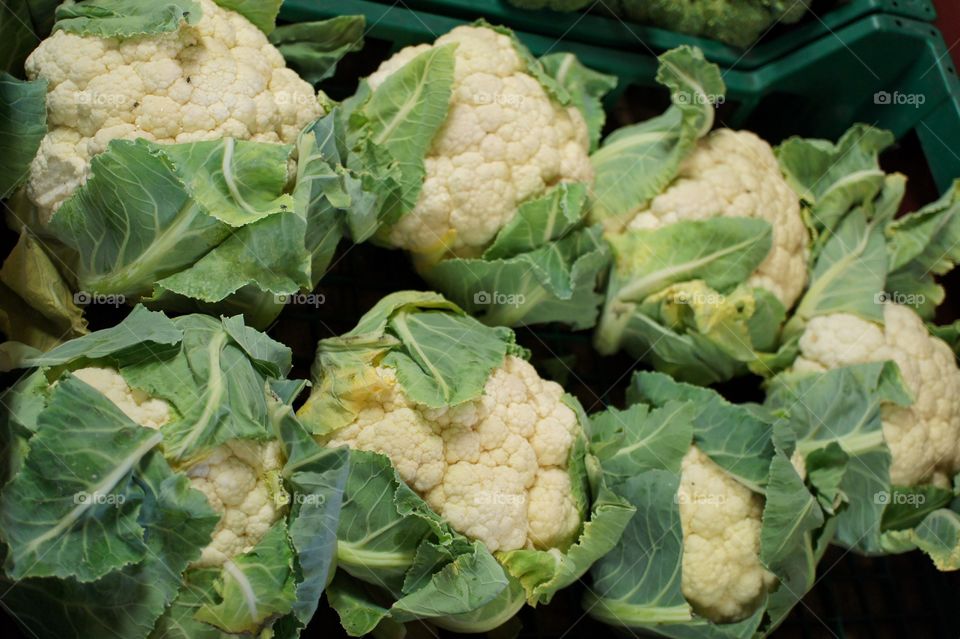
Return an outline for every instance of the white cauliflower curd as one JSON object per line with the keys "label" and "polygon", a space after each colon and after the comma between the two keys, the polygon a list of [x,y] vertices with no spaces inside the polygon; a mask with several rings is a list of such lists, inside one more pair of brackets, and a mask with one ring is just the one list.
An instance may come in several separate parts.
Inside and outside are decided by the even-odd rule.
{"label": "white cauliflower curd", "polygon": [[280,518],[285,501],[279,487],[279,476],[283,463],[280,446],[276,441],[263,443],[246,440],[235,440],[226,443],[213,450],[209,456],[186,471],[192,486],[204,494],[213,509],[222,515],[213,533],[211,544],[204,548],[201,557],[195,564],[202,566],[216,566],[235,556],[252,550],[273,524]]}
{"label": "white cauliflower curd", "polygon": [[889,303],[884,306],[884,322],[881,326],[849,314],[835,314],[811,319],[799,343],[801,355],[794,365],[795,370],[817,372],[844,366],[871,362],[894,361],[899,368],[904,382],[914,399],[913,405],[905,407],[889,404],[882,406],[882,432],[892,456],[890,478],[893,485],[910,486],[930,483],[949,488],[953,477],[960,469],[960,372],[953,352],[947,344],[929,333],[922,319],[910,307]]}
{"label": "white cauliflower curd", "polygon": [[409,61],[434,46],[456,43],[453,89],[447,119],[438,132],[425,159],[426,174],[417,205],[389,230],[388,243],[417,253],[446,252],[463,258],[479,254],[516,213],[518,204],[544,193],[550,187],[562,181],[593,182],[593,170],[588,157],[589,143],[586,122],[575,107],[564,107],[551,97],[537,79],[529,73],[511,38],[487,27],[461,26],[438,38],[434,45],[421,45],[405,48],[383,63],[367,80],[373,90]]}
{"label": "white cauliflower curd", "polygon": [[332,434],[325,443],[331,446],[346,445],[352,448],[388,455],[401,478],[427,501],[431,508],[460,533],[483,542],[492,551],[505,551],[523,548],[547,549],[565,546],[578,532],[581,516],[574,500],[567,466],[570,450],[580,430],[576,413],[562,401],[563,391],[558,384],[540,379],[532,365],[518,357],[508,356],[503,366],[491,373],[480,398],[447,409],[433,409],[410,402],[405,396],[391,367],[376,368],[381,383],[352,423]]}
{"label": "white cauliflower curd", "polygon": [[717,129],[699,141],[697,147],[682,163],[677,177],[670,186],[637,212],[628,225],[628,229],[653,229],[686,220],[703,220],[721,216],[763,219],[772,225],[773,244],[770,252],[748,281],[751,285],[765,289],[774,295],[789,309],[798,298],[806,285],[809,235],[802,218],[799,199],[783,177],[777,160],[770,145],[751,132]]}
{"label": "white cauliflower curd", "polygon": [[[206,458],[184,470],[192,486],[206,496],[210,505],[221,517],[212,535],[212,540],[194,566],[220,566],[229,559],[252,550],[272,525],[281,517],[286,500],[279,483],[279,475],[283,462],[279,443],[274,441],[265,443],[243,440],[233,440],[214,449]],[[117,370],[109,368],[89,367],[72,372],[75,376],[107,397],[134,422],[149,428],[160,428],[171,419],[171,408],[166,401],[151,398],[141,391],[131,388]]]}
{"label": "white cauliflower curd", "polygon": [[105,150],[110,140],[143,138],[157,143],[181,143],[230,137],[263,142],[293,143],[301,128],[323,113],[312,87],[286,66],[282,56],[263,33],[245,18],[208,0],[200,0],[203,16],[195,25],[183,24],[174,32],[139,37],[106,39],[57,31],[39,45],[25,62],[26,77],[48,81],[47,108],[49,129],[34,159],[26,189],[44,223],[88,177],[92,157]]}
{"label": "white cauliflower curd", "polygon": [[738,482],[696,447],[692,447],[683,458],[678,498],[683,536],[683,550],[681,587],[683,594],[697,613],[715,622],[722,623],[740,620],[753,613],[764,595],[777,584],[777,578],[763,566],[759,559],[763,504],[763,498]]}

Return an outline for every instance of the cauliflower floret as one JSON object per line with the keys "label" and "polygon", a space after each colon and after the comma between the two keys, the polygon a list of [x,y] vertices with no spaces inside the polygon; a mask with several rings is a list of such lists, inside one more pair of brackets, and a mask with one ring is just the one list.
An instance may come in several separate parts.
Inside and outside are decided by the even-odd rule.
{"label": "cauliflower floret", "polygon": [[706,136],[680,167],[678,176],[670,186],[640,210],[628,225],[629,229],[653,229],[685,220],[703,220],[720,216],[764,219],[772,225],[773,244],[770,252],[751,277],[749,283],[773,293],[788,309],[796,301],[805,287],[808,255],[809,234],[801,216],[799,199],[782,176],[777,160],[768,144],[751,132],[719,129]]}
{"label": "cauliflower floret", "polygon": [[379,367],[376,373],[384,385],[371,395],[371,402],[352,423],[329,436],[325,444],[381,453],[389,457],[403,480],[425,498],[428,504],[456,530],[485,544],[492,551],[526,548],[548,549],[566,545],[580,528],[580,513],[574,500],[567,464],[571,448],[580,428],[575,412],[562,401],[563,391],[558,384],[540,379],[532,365],[522,359],[508,355],[503,366],[493,371],[480,398],[451,408],[435,409],[416,404],[405,397],[392,368]]}
{"label": "cauliflower floret", "polygon": [[100,392],[112,402],[128,417],[133,421],[143,426],[155,429],[159,428],[170,420],[171,414],[170,407],[168,403],[160,399],[151,398],[141,390],[131,388],[125,380],[116,369],[97,367],[88,367],[73,371],[73,375],[82,381]]}
{"label": "cauliflower floret", "polygon": [[219,566],[232,557],[251,551],[283,513],[287,496],[279,486],[278,478],[283,462],[280,445],[277,441],[262,443],[245,440],[232,440],[218,447],[205,459],[187,470],[187,474],[193,487],[203,493],[214,510],[222,515],[213,533],[212,542],[203,549],[201,557],[194,565],[200,566]]}
{"label": "cauliflower floret", "polygon": [[573,499],[571,482],[569,473],[558,468],[544,468],[538,471],[534,484],[528,492],[529,506],[528,512],[527,535],[535,547],[542,548],[560,547],[571,541],[571,533],[577,531],[579,526],[579,512]]}
{"label": "cauliflower floret", "polygon": [[960,469],[960,369],[949,346],[929,333],[921,318],[909,307],[891,303],[884,306],[884,327],[848,314],[838,314],[812,318],[799,342],[801,356],[794,365],[795,370],[815,372],[850,365],[890,360],[898,365],[906,386],[914,398],[913,404],[905,407],[890,404],[882,406],[882,431],[891,453],[890,479],[894,485],[909,486],[931,483],[948,488],[952,478]]}
{"label": "cauliflower floret", "polygon": [[715,622],[735,621],[751,615],[761,599],[776,583],[776,577],[764,568],[759,559],[763,498],[739,483],[696,447],[692,447],[683,458],[678,499],[683,535],[682,592],[697,613]]}
{"label": "cauliflower floret", "polygon": [[[207,567],[221,565],[232,557],[252,550],[269,529],[282,515],[288,500],[279,481],[283,460],[279,442],[272,441],[264,443],[245,440],[232,440],[214,449],[206,458],[186,469],[191,485],[205,495],[210,505],[221,517],[212,535],[212,542],[203,549],[201,556],[193,565]],[[74,375],[104,395],[137,424],[150,428],[160,428],[170,420],[172,411],[168,403],[161,399],[151,398],[140,390],[131,388],[118,371],[110,368],[88,367],[73,371]]]}
{"label": "cauliflower floret", "polygon": [[[438,38],[433,46],[456,43],[454,83],[447,119],[438,132],[425,159],[426,174],[416,207],[391,228],[388,241],[395,246],[421,253],[441,250],[461,257],[478,255],[516,213],[518,204],[544,193],[549,187],[563,181],[593,182],[593,171],[588,157],[589,143],[586,123],[577,108],[559,106],[529,72],[510,38],[486,27],[461,26]],[[367,79],[374,90],[389,76],[432,45],[421,45],[400,50]]]}
{"label": "cauliflower floret", "polygon": [[24,64],[27,78],[48,80],[48,131],[32,164],[26,193],[39,209],[40,220],[47,222],[56,210],[89,176],[91,157],[105,150],[110,140],[143,138],[158,143],[179,143],[232,137],[263,142],[292,143],[302,127],[322,114],[322,108],[311,86],[286,67],[283,58],[258,28],[238,14],[220,7],[210,0],[200,0],[203,15],[196,25],[183,25],[175,32],[129,39],[106,39],[56,31],[36,48]]}

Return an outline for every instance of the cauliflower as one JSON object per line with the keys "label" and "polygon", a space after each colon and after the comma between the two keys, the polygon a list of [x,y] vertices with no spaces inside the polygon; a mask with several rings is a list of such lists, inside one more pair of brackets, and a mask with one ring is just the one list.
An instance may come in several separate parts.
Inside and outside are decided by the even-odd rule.
{"label": "cauliflower", "polygon": [[776,576],[766,570],[759,559],[763,504],[763,498],[739,483],[696,447],[692,447],[683,458],[678,498],[683,536],[682,577],[681,586],[684,596],[698,613],[715,622],[723,623],[739,620],[752,614],[761,599],[777,582]]}
{"label": "cauliflower", "polygon": [[426,174],[416,207],[390,229],[387,240],[391,245],[420,253],[445,252],[461,257],[477,256],[516,213],[518,204],[544,193],[549,187],[564,181],[593,182],[593,170],[588,157],[589,145],[587,126],[578,109],[559,105],[529,71],[510,37],[487,27],[461,26],[438,38],[434,45],[421,45],[405,48],[383,63],[367,80],[374,90],[408,61],[434,46],[457,43],[453,90],[447,119],[438,132],[425,159]]}
{"label": "cauliflower", "polygon": [[42,42],[25,62],[26,77],[48,81],[47,107],[49,129],[34,159],[26,189],[43,222],[47,222],[59,206],[88,178],[91,158],[105,150],[110,140],[143,138],[160,143],[179,143],[230,137],[264,142],[293,143],[302,127],[323,113],[312,87],[286,66],[282,56],[261,31],[239,14],[226,10],[209,0],[200,0],[203,16],[194,26],[184,24],[175,32],[125,39],[106,39],[58,31]]}
{"label": "cauliflower", "polygon": [[[274,441],[264,443],[245,440],[232,440],[216,448],[203,460],[186,469],[191,485],[205,495],[210,505],[221,517],[213,533],[211,543],[203,549],[201,557],[193,565],[202,567],[220,566],[234,556],[249,552],[281,516],[287,499],[278,479],[283,460],[279,443]],[[87,367],[72,372],[75,376],[106,396],[132,420],[145,427],[158,429],[171,419],[172,409],[165,401],[149,397],[141,391],[130,387],[116,369],[98,367]]]}
{"label": "cauliflower", "polygon": [[905,407],[889,404],[882,406],[882,432],[891,453],[890,479],[893,485],[910,486],[930,483],[948,488],[953,477],[960,469],[960,371],[951,348],[941,340],[930,335],[921,318],[910,307],[889,303],[884,305],[884,325],[880,326],[849,314],[836,314],[812,318],[799,342],[800,355],[793,368],[801,372],[817,372],[849,365],[891,360],[899,367],[904,383],[913,396],[913,404]]}
{"label": "cauliflower", "polygon": [[482,397],[450,408],[434,409],[412,403],[405,395],[392,368],[376,367],[378,383],[354,421],[327,438],[325,444],[381,453],[389,457],[401,478],[426,500],[428,504],[458,532],[483,542],[492,551],[505,551],[523,548],[546,549],[564,546],[577,534],[581,517],[573,496],[566,463],[579,429],[577,414],[562,401],[563,391],[558,384],[540,379],[531,364],[515,356],[507,356],[504,364],[489,376]]}
{"label": "cauliflower", "polygon": [[131,388],[117,370],[111,368],[93,367],[88,367],[73,371],[73,375],[98,391],[106,397],[134,422],[149,428],[158,429],[170,420],[171,414],[169,404],[163,400],[151,398],[141,390]]}
{"label": "cauliflower", "polygon": [[684,161],[674,182],[637,212],[627,227],[631,229],[654,229],[684,220],[702,220],[719,216],[757,218],[766,220],[772,225],[773,245],[770,252],[748,281],[752,285],[769,290],[789,309],[798,298],[806,285],[809,235],[801,215],[799,199],[783,177],[777,160],[768,144],[751,132],[718,129],[699,141],[698,146]]}
{"label": "cauliflower", "polygon": [[251,551],[282,514],[282,508],[287,500],[278,480],[283,461],[280,446],[277,440],[263,443],[246,440],[234,440],[226,443],[213,450],[207,458],[187,470],[187,474],[193,487],[203,493],[214,510],[222,515],[212,536],[212,541],[203,551],[195,566],[218,566],[232,557]]}

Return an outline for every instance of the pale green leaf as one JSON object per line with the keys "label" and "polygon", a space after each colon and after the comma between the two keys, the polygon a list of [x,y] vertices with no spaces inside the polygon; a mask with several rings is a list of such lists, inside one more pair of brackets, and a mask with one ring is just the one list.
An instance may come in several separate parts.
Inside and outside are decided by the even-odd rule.
{"label": "pale green leaf", "polygon": [[887,227],[886,232],[890,265],[886,288],[894,301],[914,307],[926,319],[932,318],[938,305],[945,300],[945,291],[932,278],[950,272],[960,259],[960,182],[957,182],[938,200],[915,212],[901,217]]}
{"label": "pale green leaf", "polygon": [[296,71],[299,76],[312,84],[316,84],[334,75],[338,62],[348,53],[360,50],[363,46],[366,21],[363,15],[348,15],[315,22],[302,22],[281,26],[270,32],[269,40],[283,55],[289,67]]}
{"label": "pale green leaf", "polygon": [[144,303],[162,306],[163,294],[168,291],[186,297],[209,303],[220,302],[246,286],[253,285],[269,298],[282,299],[299,291],[312,289],[311,257],[304,244],[306,221],[292,211],[285,211],[242,227],[191,266],[157,282],[154,295]]}
{"label": "pale green leaf", "polygon": [[583,184],[577,183],[568,184],[564,183],[550,190],[546,195],[523,203],[518,207],[517,212],[498,233],[492,244],[486,249],[483,255],[484,259],[499,259],[513,257],[543,246],[566,235],[579,224],[583,217],[587,194],[587,189]]}
{"label": "pale green leaf", "polygon": [[681,460],[691,446],[693,434],[692,425],[697,412],[696,407],[687,402],[665,402],[660,406],[652,410],[646,404],[633,404],[622,412],[613,407],[591,416],[591,431],[590,436],[591,450],[598,460],[608,481],[615,487],[620,483],[639,473],[656,469],[664,469],[679,474]]}
{"label": "pale green leaf", "polygon": [[[205,316],[193,315],[173,320],[184,335],[178,351],[164,356],[149,358],[121,367],[121,373],[132,387],[142,389],[151,396],[165,400],[177,410],[171,420],[162,427],[166,456],[181,463],[197,460],[211,449],[232,439],[266,440],[272,435],[264,378],[259,364],[255,365],[245,350],[236,343],[221,322]],[[285,349],[274,343],[271,347]]]}
{"label": "pale green leaf", "polygon": [[804,456],[835,443],[849,457],[841,484],[836,485],[834,473],[811,476],[811,480],[824,478],[829,482],[818,489],[826,494],[841,492],[849,503],[838,513],[837,542],[866,552],[878,552],[881,548],[881,520],[887,501],[882,497],[891,493],[889,470],[891,456],[883,436],[881,410],[882,404],[890,402],[906,406],[912,401],[894,364],[887,362],[839,368],[816,374],[786,373],[774,378],[770,383],[766,406],[777,413],[795,435],[798,453]]}
{"label": "pale green leaf", "polygon": [[326,591],[329,604],[337,612],[341,625],[348,636],[357,637],[368,635],[389,615],[389,609],[374,602],[373,597],[367,592],[368,588],[364,583],[351,577],[346,573],[338,571]]}
{"label": "pale green leaf", "polygon": [[[673,406],[677,414],[666,421],[676,430],[676,423],[688,418],[693,424],[693,439],[698,448],[732,476],[755,492],[761,491],[770,473],[770,461],[774,451],[770,423],[756,415],[747,406],[730,403],[713,390],[675,381],[666,374],[652,372],[639,372],[634,374],[627,392],[627,402],[641,402],[657,407]],[[653,447],[657,454],[663,454],[660,447]]]}
{"label": "pale green leaf", "polygon": [[133,422],[101,394],[75,378],[60,380],[45,410],[39,414],[37,433],[30,439],[30,451],[21,470],[3,490],[0,512],[5,541],[10,549],[6,564],[7,574],[16,579],[27,577],[73,577],[83,582],[93,581],[125,566],[142,561],[148,553],[143,527],[138,521],[144,497],[142,486],[134,478],[155,452],[162,440],[160,433],[143,428]]}
{"label": "pale green leaf", "polygon": [[132,141],[116,140],[92,161],[92,177],[60,208],[49,225],[59,239],[79,253],[78,277],[80,290],[133,297],[151,294],[156,281],[189,267],[233,234],[233,227],[241,227],[291,208],[293,199],[284,193],[289,147],[272,144],[227,140],[171,145],[156,145],[142,140]]}
{"label": "pale green leaf", "polygon": [[264,33],[269,34],[274,30],[276,18],[279,12],[283,0],[213,0],[220,6],[228,10],[238,13],[248,20]]}
{"label": "pale green leaf", "polygon": [[195,612],[194,619],[220,628],[230,633],[256,632],[265,621],[290,609],[296,598],[293,568],[293,549],[290,544],[285,523],[281,521],[273,525],[251,551],[227,560],[214,586],[217,594],[217,603],[205,603]]}
{"label": "pale green leaf", "polygon": [[617,492],[627,499],[637,510],[616,547],[596,563],[592,569],[593,584],[584,597],[584,607],[591,616],[612,625],[634,627],[688,621],[692,619],[692,612],[681,591],[681,571],[682,531],[678,504],[675,498],[679,485],[679,475],[665,470],[649,470],[628,479],[617,487]]}
{"label": "pale green leaf", "polygon": [[955,496],[952,490],[931,485],[906,487],[894,486],[890,492],[890,499],[881,519],[881,527],[883,531],[910,529],[918,527],[925,520],[927,516],[943,507],[948,506]]}
{"label": "pale green leaf", "polygon": [[814,229],[819,232],[832,232],[851,208],[871,202],[884,186],[886,175],[879,165],[878,154],[892,144],[894,139],[890,132],[858,123],[850,128],[836,144],[826,140],[793,137],[783,142],[775,151],[785,177],[796,193],[808,205]]}
{"label": "pale green leaf", "polygon": [[87,324],[80,309],[74,301],[74,295],[49,255],[39,241],[27,232],[22,232],[15,246],[0,268],[0,330],[10,339],[41,350],[48,350],[64,341],[87,333]]}
{"label": "pale green leaf", "polygon": [[500,332],[485,326],[469,316],[442,312],[414,312],[400,311],[390,319],[389,329],[403,344],[403,352],[395,350],[384,358],[384,364],[396,368],[398,379],[408,397],[417,402],[434,407],[454,406],[479,396],[494,368],[502,365],[507,353],[508,343]]}
{"label": "pale green leaf", "polygon": [[388,459],[380,455],[351,450],[349,475],[346,486],[338,530],[337,563],[339,568],[358,578],[399,592],[402,588],[404,576],[416,557],[418,545],[431,533],[432,524],[422,517],[405,517],[399,513],[396,503],[396,493],[410,490],[396,475]]}
{"label": "pale green leaf", "polygon": [[[807,490],[802,479],[787,457],[782,454],[775,454],[769,464],[769,478],[767,482],[760,543],[760,559],[766,567],[778,572],[798,553],[803,554],[806,536],[824,524],[824,516],[815,498]],[[795,597],[798,601],[801,595],[814,584],[810,583]]]}
{"label": "pale green leaf", "polygon": [[47,80],[41,79],[27,82],[18,80],[5,72],[0,72],[0,159],[0,198],[8,198],[16,188],[26,180],[31,163],[47,131],[46,110]]}
{"label": "pale green leaf", "polygon": [[571,103],[579,109],[583,115],[587,125],[591,151],[596,149],[606,118],[602,100],[604,96],[615,88],[618,81],[616,77],[597,72],[583,65],[573,53],[552,53],[539,59],[545,71],[569,94]]}
{"label": "pale green leaf", "polygon": [[662,54],[656,81],[670,89],[673,106],[661,116],[619,129],[606,138],[601,147],[590,156],[596,173],[591,219],[615,226],[622,225],[630,215],[663,190],[676,176],[681,162],[693,149],[697,141],[713,128],[714,104],[724,96],[725,87],[718,67],[706,61],[699,49],[683,46]]}
{"label": "pale green leaf", "polygon": [[939,509],[926,517],[912,532],[909,540],[924,552],[929,555],[938,569],[946,571],[960,570],[960,514],[948,509]]}
{"label": "pale green leaf", "polygon": [[125,352],[145,344],[153,344],[159,346],[167,346],[177,344],[182,338],[182,333],[175,323],[162,313],[148,310],[141,306],[137,306],[117,326],[85,335],[65,343],[43,354],[23,362],[25,366],[54,366],[77,361],[94,360],[109,357],[121,358]]}
{"label": "pale green leaf", "polygon": [[57,8],[54,29],[85,36],[128,38],[166,33],[176,31],[184,24],[194,25],[200,20],[202,13],[200,4],[194,0],[163,0],[147,3],[137,0],[87,0],[83,2],[64,3]]}
{"label": "pale green leaf", "polygon": [[567,236],[525,253],[501,259],[476,258],[448,258],[422,271],[424,279],[470,313],[488,325],[513,326],[559,322],[577,329],[589,328],[595,324],[602,297],[596,288],[609,262],[609,250],[598,226],[571,232]]}
{"label": "pale green leaf", "polygon": [[725,293],[744,281],[766,257],[772,244],[772,230],[769,223],[758,219],[719,217],[702,221],[687,221],[669,225],[653,230],[634,230],[609,238],[614,252],[615,265],[609,295],[613,294],[620,301],[637,303],[673,284],[702,278],[712,289]]}
{"label": "pale green leaf", "polygon": [[[15,613],[22,624],[37,635],[79,639],[102,636],[119,637],[148,637],[158,619],[171,604],[184,584],[182,576],[189,563],[199,558],[202,548],[207,545],[219,517],[210,507],[202,493],[192,489],[185,476],[174,476],[160,455],[153,455],[138,477],[144,492],[140,518],[148,550],[143,561],[113,572],[94,582],[82,583],[72,579],[30,578],[8,583],[0,576],[5,592],[4,601]],[[197,635],[169,634],[169,639],[204,639]]]}
{"label": "pale green leaf", "polygon": [[502,567],[481,542],[476,541],[469,545],[469,549],[456,555],[452,561],[433,573],[428,581],[396,600],[391,607],[390,616],[400,623],[417,619],[453,615],[470,611],[488,604],[507,588],[507,578]]}
{"label": "pale green leaf", "polygon": [[401,190],[404,212],[411,210],[417,201],[425,174],[424,159],[435,135],[446,118],[453,84],[454,57],[455,45],[444,45],[421,53],[390,76],[374,91],[352,119],[360,118],[369,130],[370,139],[374,144],[383,146],[398,163],[402,178]]}
{"label": "pale green leaf", "polygon": [[808,288],[801,299],[785,330],[787,334],[799,333],[807,321],[818,316],[839,313],[850,313],[867,320],[882,322],[883,316],[884,288],[887,270],[887,251],[882,229],[875,221],[868,221],[863,209],[856,209],[844,218],[835,232],[827,241],[813,266]]}

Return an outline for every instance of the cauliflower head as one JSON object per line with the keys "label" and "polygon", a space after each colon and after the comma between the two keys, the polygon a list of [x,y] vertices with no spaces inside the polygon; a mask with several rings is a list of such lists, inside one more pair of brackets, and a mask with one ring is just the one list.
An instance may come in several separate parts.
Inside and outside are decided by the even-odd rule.
{"label": "cauliflower head", "polygon": [[697,147],[682,163],[677,177],[670,186],[638,211],[628,225],[629,229],[654,229],[685,220],[702,220],[721,216],[765,219],[772,225],[773,245],[770,252],[748,281],[751,285],[765,289],[774,295],[789,309],[798,298],[806,286],[809,234],[802,218],[799,199],[783,177],[777,160],[770,145],[751,132],[717,129],[699,141]]}
{"label": "cauliflower head", "polygon": [[763,504],[763,498],[738,482],[694,445],[683,458],[678,498],[683,536],[683,549],[681,590],[697,613],[715,622],[724,623],[742,619],[753,613],[762,598],[777,582],[776,577],[763,566],[759,559]]}
{"label": "cauliflower head", "polygon": [[910,486],[930,483],[947,488],[960,468],[960,371],[951,348],[944,342],[930,334],[921,318],[910,307],[889,303],[884,305],[884,322],[881,326],[849,314],[836,314],[812,318],[799,342],[801,355],[794,364],[794,370],[814,372],[862,363],[892,361],[899,367],[904,383],[914,398],[913,404],[906,407],[887,404],[882,407],[882,433],[891,453],[890,479],[893,485]]}
{"label": "cauliflower head", "polygon": [[[216,448],[204,460],[185,469],[191,485],[205,495],[210,505],[221,517],[212,535],[212,542],[203,549],[201,556],[193,565],[201,567],[219,566],[234,556],[251,551],[283,513],[287,502],[279,477],[284,462],[279,442],[257,442],[246,440],[232,440]],[[147,428],[160,428],[171,419],[173,411],[168,403],[160,399],[151,398],[141,391],[130,387],[116,369],[97,367],[87,367],[72,372],[75,376],[103,394],[133,421]]]}
{"label": "cauliflower head", "polygon": [[575,412],[563,402],[563,389],[556,383],[542,380],[528,361],[508,355],[503,365],[489,376],[482,397],[450,408],[434,409],[411,402],[398,384],[394,369],[382,366],[375,369],[379,380],[364,407],[352,423],[328,436],[325,444],[381,453],[389,457],[401,478],[428,502],[429,506],[459,532],[484,543],[492,551],[507,551],[523,548],[546,549],[563,547],[577,535],[582,517],[574,500],[567,464],[571,448],[581,429]]}
{"label": "cauliflower head", "polygon": [[282,55],[268,41],[265,35],[244,17],[207,0],[200,0],[203,16],[194,26],[184,24],[175,32],[132,38],[102,38],[57,31],[35,49],[24,64],[28,79],[47,79],[48,131],[32,164],[26,191],[44,223],[88,177],[92,157],[105,150],[110,140],[144,138],[157,143],[182,143],[231,137],[262,142],[293,143],[301,128],[322,114],[322,106],[311,86],[285,65]]}
{"label": "cauliflower head", "polygon": [[544,193],[550,187],[562,181],[593,182],[593,171],[589,158],[589,141],[586,123],[577,108],[563,106],[549,96],[538,80],[529,73],[511,38],[490,28],[463,25],[438,38],[434,45],[419,45],[403,49],[382,64],[367,80],[373,90],[409,61],[434,46],[456,43],[454,81],[447,119],[438,132],[425,159],[425,177],[417,205],[391,228],[386,239],[390,245],[419,253],[447,253],[461,257],[478,256],[500,230],[516,214],[518,204]]}

